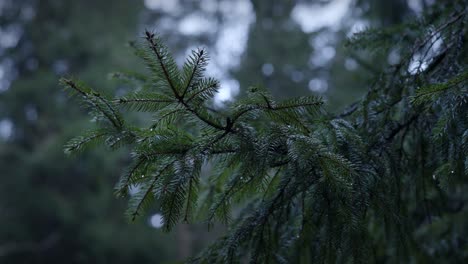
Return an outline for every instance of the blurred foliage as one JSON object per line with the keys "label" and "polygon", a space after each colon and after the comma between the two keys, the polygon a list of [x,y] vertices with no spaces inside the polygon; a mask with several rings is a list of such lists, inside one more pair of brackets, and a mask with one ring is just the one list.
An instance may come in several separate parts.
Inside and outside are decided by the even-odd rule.
{"label": "blurred foliage", "polygon": [[[110,5],[108,1],[7,1],[2,9],[1,24],[5,28],[12,24],[21,25],[21,38],[17,46],[4,51],[3,60],[12,59],[18,77],[7,91],[0,93],[0,120],[12,120],[14,133],[9,138],[0,142],[0,198],[0,263],[119,263],[161,263],[175,258],[174,236],[163,235],[144,221],[140,224],[129,225],[122,214],[122,202],[113,198],[112,186],[127,161],[126,156],[118,153],[109,155],[104,149],[90,152],[85,156],[70,159],[63,156],[63,146],[67,139],[77,131],[85,130],[89,120],[80,108],[67,102],[66,96],[58,86],[58,76],[71,72],[78,74],[94,85],[106,90],[110,83],[104,79],[109,69],[119,67],[133,68],[134,58],[125,45],[125,40],[134,39],[138,14],[142,6],[132,1],[119,0]],[[25,17],[24,12],[32,12],[31,17]]]}

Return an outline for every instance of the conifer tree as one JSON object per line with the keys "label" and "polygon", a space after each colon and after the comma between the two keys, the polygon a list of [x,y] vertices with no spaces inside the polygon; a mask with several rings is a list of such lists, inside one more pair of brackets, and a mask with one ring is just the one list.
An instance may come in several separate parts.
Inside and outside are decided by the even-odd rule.
{"label": "conifer tree", "polygon": [[[132,221],[155,204],[159,204],[164,220],[164,229],[169,231],[179,222],[191,222],[201,218],[210,225],[218,220],[229,225],[228,232],[200,255],[190,260],[195,263],[238,263],[247,260],[253,263],[284,263],[425,262],[461,263],[468,259],[466,238],[468,234],[467,217],[468,132],[467,49],[466,39],[467,23],[466,1],[455,1],[451,4],[435,5],[422,17],[406,23],[382,29],[370,29],[353,36],[348,43],[349,48],[372,54],[400,53],[400,61],[376,75],[365,96],[341,114],[325,112],[323,100],[315,95],[278,101],[263,87],[249,87],[245,97],[219,110],[210,106],[219,86],[218,81],[205,76],[204,70],[208,62],[207,52],[202,49],[193,51],[181,69],[177,66],[168,49],[158,35],[146,30],[143,41],[134,45],[137,54],[149,68],[149,74],[115,73],[114,77],[134,84],[134,92],[118,98],[109,97],[72,78],[62,79],[63,85],[87,105],[97,124],[95,129],[70,141],[65,152],[75,152],[97,143],[104,143],[112,149],[124,146],[131,146],[133,161],[116,186],[116,195],[130,199],[127,214]],[[148,127],[128,123],[124,114],[131,111],[150,112],[152,119]],[[211,168],[208,175],[200,173],[207,164]]]}

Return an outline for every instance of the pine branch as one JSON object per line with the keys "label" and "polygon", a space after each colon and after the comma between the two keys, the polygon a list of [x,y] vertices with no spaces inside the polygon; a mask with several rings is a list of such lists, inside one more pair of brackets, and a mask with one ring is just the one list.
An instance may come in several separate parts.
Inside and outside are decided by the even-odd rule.
{"label": "pine branch", "polygon": [[[218,80],[203,77],[207,56],[203,50],[194,51],[180,70],[160,39],[146,31],[147,48],[140,53],[151,70],[152,78],[140,78],[144,90],[113,101],[131,110],[148,111],[156,115],[156,124],[147,128],[88,135],[75,142],[73,150],[107,135],[106,145],[116,145],[122,140],[129,141],[135,151],[132,164],[117,186],[117,192],[125,196],[131,186],[140,186],[130,198],[129,215],[134,219],[157,199],[161,206],[166,232],[180,221],[188,222],[194,214],[199,194],[208,193],[200,212],[207,214],[208,223],[219,220],[232,224],[228,235],[214,244],[199,260],[208,263],[235,262],[248,257],[255,262],[360,262],[371,247],[376,252],[393,252],[395,243],[412,241],[419,255],[447,256],[435,246],[418,244],[433,231],[429,220],[438,209],[441,223],[452,217],[435,194],[428,203],[425,196],[434,193],[460,202],[459,192],[445,191],[454,186],[463,186],[468,164],[467,154],[468,124],[466,117],[466,64],[462,59],[465,49],[465,15],[448,11],[389,29],[367,31],[354,36],[353,45],[367,47],[384,55],[393,50],[402,51],[400,63],[380,72],[363,100],[355,103],[340,115],[324,112],[322,99],[315,97],[303,97],[276,102],[268,91],[260,87],[252,87],[246,97],[221,110],[212,111],[207,105],[218,89]],[[114,122],[113,127],[124,125],[108,100],[91,90],[75,90],[101,115]],[[406,73],[416,51],[421,53],[431,69],[412,74]],[[428,51],[441,38],[445,48],[434,57]],[[212,168],[206,178],[199,174],[203,163]],[[398,255],[405,256],[414,249],[405,246],[405,253],[398,246]],[[421,199],[426,205],[423,211],[416,210]],[[375,259],[387,260],[388,256],[377,253]],[[148,88],[162,89],[157,93],[149,93]],[[237,209],[231,222],[231,207]],[[439,177],[445,188],[438,188]],[[395,258],[390,261],[403,262],[404,259]],[[418,102],[424,103],[426,108],[420,107]]]}
{"label": "pine branch", "polygon": [[148,98],[152,95],[148,95],[144,97],[139,97],[145,95],[135,95],[130,97],[125,97],[114,100],[120,105],[125,106],[131,109],[138,111],[145,111],[149,112],[156,111],[167,106],[167,105],[177,102],[173,99],[153,98]]}
{"label": "pine branch", "polygon": [[199,78],[201,75],[207,62],[207,58],[205,57],[204,56],[205,52],[202,48],[196,52],[194,52],[194,56],[195,58],[193,62],[193,66],[189,64],[188,64],[186,68],[190,68],[190,66],[194,67],[193,68],[187,82],[186,82],[184,90],[181,97],[184,98],[191,85],[195,78]]}
{"label": "pine branch", "polygon": [[203,116],[197,111],[190,106],[184,99],[182,95],[178,93],[176,87],[173,83],[164,63],[162,63],[162,56],[158,50],[157,44],[154,40],[154,34],[150,33],[146,30],[146,39],[150,44],[151,48],[157,57],[161,68],[162,68],[165,77],[168,82],[173,93],[175,97],[179,102],[182,105],[190,112],[196,116],[202,121],[214,128],[221,130],[225,130],[226,128],[214,122]]}
{"label": "pine branch", "polygon": [[137,161],[133,166],[126,176],[121,178],[117,186],[116,187],[116,196],[122,197],[126,197],[131,184],[132,184],[132,180],[134,175],[139,168],[147,161],[146,156],[141,156],[137,158]]}
{"label": "pine branch", "polygon": [[107,133],[109,132],[102,132],[94,133],[92,132],[88,134],[90,135],[80,136],[71,140],[65,145],[64,150],[65,153],[68,154],[76,153],[78,151],[82,149],[87,145],[109,134]]}
{"label": "pine branch", "polygon": [[233,124],[235,122],[244,115],[252,111],[257,110],[281,111],[284,110],[295,110],[306,107],[318,107],[324,104],[320,99],[313,97],[304,97],[295,99],[295,101],[285,102],[274,107],[270,102],[267,101],[267,105],[259,105],[261,104],[250,105],[241,111],[235,114],[232,120]]}
{"label": "pine branch", "polygon": [[131,218],[131,221],[135,221],[136,217],[140,215],[140,211],[151,203],[148,198],[153,195],[153,191],[157,182],[165,171],[173,165],[175,161],[172,161],[166,165],[153,176],[152,175],[153,178],[149,184],[149,185],[142,195],[137,197],[136,200],[137,200],[136,205],[132,206],[130,206],[128,213]]}
{"label": "pine branch", "polygon": [[[118,116],[116,112],[110,104],[105,99],[101,97],[99,93],[93,92],[95,91],[86,92],[78,87],[75,83],[75,82],[69,79],[61,79],[61,82],[75,91],[81,95],[86,99],[104,115],[105,115],[108,120],[112,123],[114,127],[120,130],[121,129],[123,125],[121,120]],[[112,115],[106,111],[105,110],[102,106],[92,100],[93,97],[95,97],[107,106],[107,108],[111,111]]]}
{"label": "pine branch", "polygon": [[154,40],[154,34],[147,31],[145,32],[146,36],[146,40],[149,42],[151,50],[153,51],[156,56],[158,60],[158,62],[171,89],[177,99],[180,100],[181,95],[179,95],[175,85],[172,80],[171,76],[170,76],[165,64],[163,62],[163,55],[160,53],[158,45]]}
{"label": "pine branch", "polygon": [[207,92],[209,92],[209,96],[211,97],[213,96],[213,92],[217,91],[217,90],[219,86],[219,81],[210,78],[203,83],[203,81],[199,86],[202,88],[190,95],[190,96],[186,101],[187,105],[188,104],[193,100],[203,94]]}
{"label": "pine branch", "polygon": [[159,99],[141,98],[134,98],[130,99],[120,98],[117,102],[122,104],[129,103],[171,103],[175,101],[169,100]]}

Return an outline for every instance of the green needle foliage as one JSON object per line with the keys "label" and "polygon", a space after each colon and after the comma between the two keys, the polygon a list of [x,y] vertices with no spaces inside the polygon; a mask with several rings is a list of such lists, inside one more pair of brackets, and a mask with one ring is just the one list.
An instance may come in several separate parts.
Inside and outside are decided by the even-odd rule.
{"label": "green needle foliage", "polygon": [[[413,262],[461,263],[468,260],[468,210],[465,204],[468,198],[468,90],[466,28],[467,14],[463,0],[434,8],[421,19],[386,29],[372,29],[355,35],[349,42],[350,48],[386,54],[398,52],[401,58],[400,62],[387,68],[376,77],[363,99],[353,104],[343,114],[326,113],[320,97],[308,96],[277,102],[265,88],[251,87],[245,97],[221,110],[211,109],[213,98],[219,87],[219,81],[203,76],[208,59],[205,49],[194,50],[180,70],[161,39],[151,32],[146,32],[142,43],[134,45],[137,55],[141,57],[149,69],[150,75],[118,73],[115,77],[134,84],[135,91],[120,98],[109,98],[73,79],[62,79],[63,85],[90,107],[97,129],[70,141],[65,152],[75,152],[95,143],[103,142],[111,148],[128,145],[132,148],[133,161],[116,186],[116,195],[130,199],[127,214],[132,221],[154,204],[159,204],[164,220],[164,229],[170,231],[179,221],[190,222],[203,216],[209,225],[219,220],[229,225],[229,231],[201,254],[190,261],[197,263],[294,263]],[[153,121],[146,127],[134,127],[125,122],[121,112],[140,111],[152,113]]]}

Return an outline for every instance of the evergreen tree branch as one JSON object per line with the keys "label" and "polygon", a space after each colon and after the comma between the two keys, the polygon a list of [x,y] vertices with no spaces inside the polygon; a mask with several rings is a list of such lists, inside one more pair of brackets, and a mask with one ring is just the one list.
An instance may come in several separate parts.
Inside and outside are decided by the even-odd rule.
{"label": "evergreen tree branch", "polygon": [[155,42],[154,38],[154,34],[147,31],[145,32],[146,36],[146,40],[149,42],[151,50],[153,51],[157,58],[159,64],[170,87],[175,97],[179,100],[180,100],[181,94],[180,96],[175,85],[172,80],[171,76],[170,76],[165,64],[163,62],[163,57],[159,50],[158,44]]}
{"label": "evergreen tree branch", "polygon": [[190,106],[184,99],[182,95],[179,94],[165,66],[162,62],[162,56],[158,50],[157,44],[154,40],[154,34],[150,33],[146,30],[146,38],[149,43],[151,48],[157,57],[158,61],[166,79],[167,80],[174,95],[181,105],[183,105],[188,111],[192,113],[196,116],[202,121],[214,128],[221,130],[225,130],[226,128],[210,120],[203,116],[197,111]]}
{"label": "evergreen tree branch", "polygon": [[91,96],[91,94],[84,91],[77,86],[72,80],[68,79],[62,79],[62,82],[75,91],[82,95],[84,98],[89,99],[93,106],[97,108],[101,113],[105,115],[108,120],[112,123],[115,128],[120,129],[122,128],[122,123],[114,109],[110,106],[108,102],[101,97],[99,93],[93,92],[92,95],[93,96],[97,98],[107,106],[109,110],[113,113],[114,116],[112,116],[106,111],[102,108],[102,106],[92,101]]}
{"label": "evergreen tree branch", "polygon": [[156,175],[154,175],[152,181],[151,181],[149,186],[142,196],[139,200],[137,204],[130,214],[131,216],[131,220],[134,221],[139,214],[141,209],[143,208],[145,203],[150,195],[153,195],[153,191],[155,186],[157,182],[160,178],[163,173],[171,166],[174,164],[175,160],[166,165],[161,169],[158,171]]}
{"label": "evergreen tree branch", "polygon": [[[160,202],[166,231],[182,220],[188,222],[197,208],[198,194],[209,191],[201,211],[206,212],[209,224],[216,220],[232,223],[229,235],[215,243],[199,260],[206,263],[236,262],[246,257],[259,262],[311,263],[332,262],[360,262],[371,248],[379,260],[408,261],[417,248],[418,255],[447,256],[438,245],[439,238],[447,238],[444,233],[433,237],[434,214],[441,214],[437,222],[447,225],[446,219],[454,220],[437,196],[427,198],[432,193],[442,193],[441,197],[455,203],[464,200],[458,192],[447,192],[438,186],[439,181],[448,186],[460,188],[468,167],[467,151],[468,131],[465,63],[463,59],[466,52],[465,13],[444,11],[413,22],[383,30],[369,30],[353,37],[354,45],[377,51],[385,58],[393,50],[402,51],[401,62],[379,72],[364,99],[355,103],[340,115],[328,114],[321,107],[323,103],[318,97],[304,97],[276,103],[266,89],[255,87],[250,90],[249,97],[239,100],[224,111],[211,111],[207,105],[219,86],[216,80],[203,77],[206,53],[202,50],[194,51],[185,63],[181,72],[164,46],[152,33],[145,33],[149,45],[143,56],[155,78],[144,81],[144,88],[157,86],[163,90],[160,94],[134,94],[116,101],[132,110],[146,110],[154,113],[160,122],[148,129],[135,130],[131,142],[137,150],[128,173],[121,177],[118,191],[125,194],[132,184],[140,187],[130,199],[130,211],[133,219],[157,198]],[[90,94],[101,114],[118,125],[119,117],[104,98]],[[398,257],[392,258],[377,252],[394,252],[394,241],[412,244],[412,247],[397,246]],[[200,173],[202,164],[212,165],[211,174],[206,182]],[[408,69],[419,53],[421,58],[417,74]],[[106,143],[111,145],[122,135],[111,131]],[[443,49],[431,53],[439,39],[444,42]],[[231,207],[240,209],[231,222]],[[152,171],[159,171],[152,177],[140,177]],[[424,210],[416,209],[422,198]],[[454,252],[461,248],[453,244]],[[324,113],[322,117],[315,118],[318,113]],[[155,56],[158,61],[148,61]]]}
{"label": "evergreen tree branch", "polygon": [[197,72],[199,71],[202,66],[199,64],[205,63],[205,60],[203,56],[204,55],[204,51],[205,50],[201,49],[196,53],[196,60],[193,66],[193,70],[191,72],[190,76],[182,94],[181,97],[184,98],[195,77]]}
{"label": "evergreen tree branch", "polygon": [[205,92],[213,89],[218,87],[219,86],[219,82],[215,81],[210,85],[190,95],[190,96],[186,101],[187,104],[189,104],[192,100],[196,98],[201,94]]}

